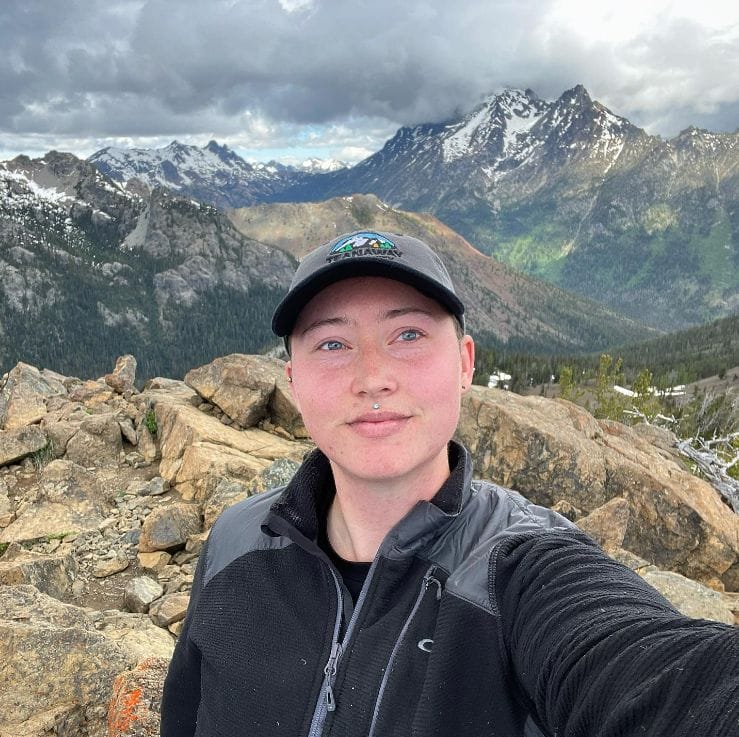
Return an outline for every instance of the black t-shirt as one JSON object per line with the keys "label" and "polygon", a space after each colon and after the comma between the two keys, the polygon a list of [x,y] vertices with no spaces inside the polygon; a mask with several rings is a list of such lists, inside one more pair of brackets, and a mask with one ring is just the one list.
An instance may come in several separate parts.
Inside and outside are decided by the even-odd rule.
{"label": "black t-shirt", "polygon": [[337,569],[355,604],[357,600],[372,562],[358,562],[348,561],[339,556],[332,547],[327,535],[326,524],[326,516],[323,515],[322,523],[318,538],[318,544],[331,560]]}

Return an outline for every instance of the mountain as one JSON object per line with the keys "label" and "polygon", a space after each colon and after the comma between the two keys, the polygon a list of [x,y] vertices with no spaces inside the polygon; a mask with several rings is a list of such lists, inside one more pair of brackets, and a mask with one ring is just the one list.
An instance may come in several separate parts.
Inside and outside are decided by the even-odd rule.
{"label": "mountain", "polygon": [[307,175],[335,170],[341,166],[340,162],[323,162],[308,159],[298,167],[286,166],[273,162],[269,164],[250,164],[229,148],[212,140],[202,148],[174,141],[166,147],[157,149],[124,149],[109,147],[94,153],[87,161],[113,180],[122,183],[135,179],[149,188],[164,187],[183,197],[191,197],[201,202],[223,208],[241,206],[271,199],[275,192],[300,182]]}
{"label": "mountain", "polygon": [[22,156],[0,164],[0,375],[18,361],[58,367],[60,371],[80,375],[108,371],[118,354],[135,353],[142,378],[158,374],[182,375],[187,369],[224,353],[259,351],[275,340],[267,328],[273,307],[289,283],[295,262],[285,253],[242,236],[220,212],[210,206],[175,197],[163,188],[138,195],[100,173],[94,166],[69,154],[53,152],[38,160]]}
{"label": "mountain", "polygon": [[443,258],[467,308],[468,327],[481,345],[504,346],[509,349],[545,352],[598,350],[615,344],[654,336],[655,332],[632,320],[624,318],[591,301],[542,281],[517,272],[497,260],[482,254],[446,225],[431,215],[401,211],[391,208],[372,195],[356,195],[332,199],[321,203],[271,204],[231,210],[229,216],[238,230],[248,237],[277,246],[299,259],[315,246],[345,232],[364,229],[400,232],[418,237],[429,243]]}
{"label": "mountain", "polygon": [[[506,90],[483,100],[476,108],[447,121],[401,128],[379,151],[353,167],[330,172],[300,171],[272,165],[259,170],[244,162],[216,176],[203,172],[200,180],[192,173],[198,168],[168,152],[165,165],[171,176],[147,174],[149,182],[158,182],[188,196],[222,206],[237,207],[258,203],[318,201],[356,193],[372,193],[394,208],[434,214],[479,249],[516,268],[593,299],[617,311],[663,330],[677,330],[725,316],[739,310],[739,133],[721,134],[690,128],[668,141],[651,135],[593,99],[580,84],[553,101],[542,100],[531,90]],[[110,155],[100,152],[91,159],[121,182],[136,172],[136,166],[123,163],[122,154]],[[212,143],[205,148],[224,149]]]}
{"label": "mountain", "polygon": [[358,192],[373,193],[393,206],[433,213],[482,250],[521,270],[582,294],[662,329],[677,329],[729,314],[739,308],[739,134],[718,134],[691,128],[669,141],[650,135],[592,99],[581,85],[552,102],[541,101],[532,91],[509,90],[486,99],[474,111],[447,122],[401,128],[378,152],[352,168],[296,183],[279,196],[296,202]]}

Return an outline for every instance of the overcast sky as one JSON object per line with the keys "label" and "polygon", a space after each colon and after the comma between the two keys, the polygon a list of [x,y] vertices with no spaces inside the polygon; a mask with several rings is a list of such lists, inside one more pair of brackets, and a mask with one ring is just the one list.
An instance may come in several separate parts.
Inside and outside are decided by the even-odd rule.
{"label": "overcast sky", "polygon": [[648,131],[670,137],[691,124],[722,132],[739,129],[739,3],[728,0],[621,0],[614,2],[555,0],[0,0],[0,159],[58,149],[86,156],[105,146],[160,147],[174,139],[203,146],[213,137],[247,157],[261,159],[314,156],[356,161],[379,149],[400,125],[443,120],[471,108],[485,96],[507,87],[529,87],[544,99],[554,99],[573,85],[583,83],[593,97]]}

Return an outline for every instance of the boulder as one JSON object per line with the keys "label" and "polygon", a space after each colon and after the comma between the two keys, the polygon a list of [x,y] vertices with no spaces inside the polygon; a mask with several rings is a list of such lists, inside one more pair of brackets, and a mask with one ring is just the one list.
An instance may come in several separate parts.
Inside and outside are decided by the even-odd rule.
{"label": "boulder", "polygon": [[[139,614],[117,615],[129,618],[127,635],[120,625],[107,627],[105,615],[58,601],[40,592],[34,586],[1,586],[0,591],[0,661],[3,665],[3,686],[0,690],[0,735],[39,737],[45,734],[55,734],[61,737],[76,737],[83,723],[86,734],[103,736],[105,728],[105,719],[113,682],[117,675],[135,665],[140,660],[141,642],[153,654],[170,657],[173,639],[164,631],[158,629]],[[165,637],[169,646],[164,648]]]}
{"label": "boulder", "polygon": [[139,545],[140,551],[146,553],[158,551],[170,552],[184,548],[189,536],[201,532],[201,518],[197,505],[184,503],[174,503],[166,506],[156,508],[147,516],[143,523]]}
{"label": "boulder", "polygon": [[98,529],[107,515],[108,504],[95,476],[70,461],[61,459],[52,461],[42,469],[38,482],[26,496],[23,509],[16,512],[17,518],[0,532],[0,542],[27,542],[46,537]]}
{"label": "boulder", "polygon": [[214,492],[208,499],[205,504],[203,509],[204,519],[204,527],[207,529],[211,528],[218,516],[228,507],[250,496],[251,492],[250,487],[245,483],[231,479],[222,478],[216,487]]}
{"label": "boulder", "polygon": [[113,686],[113,694],[108,710],[108,737],[159,737],[161,696],[169,664],[168,660],[163,658],[146,658],[133,669],[120,674],[115,680]]}
{"label": "boulder", "polygon": [[71,553],[46,555],[23,549],[18,543],[12,543],[0,559],[0,586],[8,586],[26,584],[34,586],[41,592],[58,599],[64,600],[69,598],[71,594],[71,589],[77,573],[77,566]]}
{"label": "boulder", "polygon": [[163,595],[164,591],[162,586],[154,579],[148,576],[138,576],[129,581],[124,590],[124,605],[128,611],[142,613],[148,612],[150,605],[156,600]]}
{"label": "boulder", "polygon": [[118,358],[113,372],[105,375],[104,380],[106,384],[119,394],[129,393],[135,390],[135,382],[137,362],[133,355],[125,355]]}
{"label": "boulder", "polygon": [[78,430],[68,442],[66,447],[65,458],[85,467],[117,464],[122,448],[122,442],[120,426],[114,415],[109,413],[91,415],[81,422]]}
{"label": "boulder", "polygon": [[283,365],[275,359],[259,356],[239,354],[232,354],[227,356],[218,358],[209,364],[191,370],[185,376],[185,383],[194,389],[206,400],[216,405],[242,428],[252,427],[266,417],[268,404],[275,387],[275,377]]}
{"label": "boulder", "polygon": [[474,386],[464,398],[457,436],[471,450],[476,474],[518,490],[533,501],[544,506],[555,506],[565,500],[569,506],[588,514],[617,496],[627,501],[630,512],[622,547],[664,569],[673,570],[703,582],[733,590],[739,588],[739,518],[723,503],[718,493],[707,483],[693,476],[664,446],[665,436],[661,433],[656,447],[650,436],[613,421],[597,421],[587,411],[567,401],[528,396]]}
{"label": "boulder", "polygon": [[79,429],[79,423],[66,420],[52,420],[47,417],[41,420],[41,427],[47,435],[51,454],[55,458],[62,458],[66,452],[68,441],[75,435]]}
{"label": "boulder", "polygon": [[108,385],[103,380],[88,380],[76,385],[70,390],[69,395],[71,401],[75,402],[79,402],[90,408],[96,407],[110,400],[114,397],[114,393]]}
{"label": "boulder", "polygon": [[656,589],[682,613],[689,617],[710,619],[728,624],[735,624],[734,614],[730,606],[720,593],[675,572],[656,570],[650,570],[640,575],[652,586]]}
{"label": "boulder", "polygon": [[0,393],[0,429],[13,430],[38,422],[47,412],[46,401],[49,397],[68,394],[65,386],[53,375],[49,374],[45,375],[33,366],[23,363],[18,363],[9,373]]}
{"label": "boulder", "polygon": [[186,615],[189,602],[189,594],[179,593],[172,593],[164,596],[153,603],[149,610],[149,615],[152,621],[160,627],[164,628],[169,626],[184,619]]}
{"label": "boulder", "polygon": [[155,406],[160,440],[161,460],[159,469],[161,476],[177,487],[183,498],[204,501],[215,489],[221,477],[233,478],[248,482],[263,471],[277,458],[286,458],[299,462],[310,447],[309,443],[289,441],[258,429],[237,430],[224,425],[215,418],[187,405],[160,402]]}
{"label": "boulder", "polygon": [[48,443],[48,438],[42,429],[37,424],[5,431],[0,430],[0,467],[14,463],[44,449]]}
{"label": "boulder", "polygon": [[620,497],[616,497],[593,511],[588,515],[577,520],[578,527],[591,536],[607,552],[622,548],[630,517],[630,509],[628,501]]}

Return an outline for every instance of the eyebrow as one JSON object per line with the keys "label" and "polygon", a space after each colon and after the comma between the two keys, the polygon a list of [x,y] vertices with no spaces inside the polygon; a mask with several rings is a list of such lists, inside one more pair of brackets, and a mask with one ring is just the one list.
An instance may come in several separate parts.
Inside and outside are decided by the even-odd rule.
{"label": "eyebrow", "polygon": [[[385,321],[412,314],[416,314],[436,319],[436,316],[430,311],[419,307],[409,306],[388,310],[380,315],[380,320]],[[321,327],[338,325],[341,326],[348,325],[350,322],[346,316],[335,316],[326,318],[319,319],[311,323],[300,332],[300,336],[304,336],[310,332]]]}

